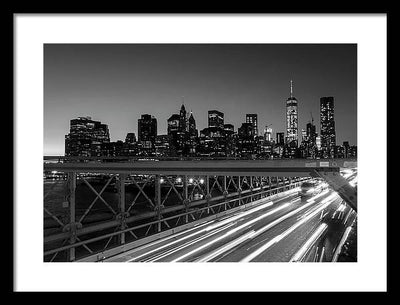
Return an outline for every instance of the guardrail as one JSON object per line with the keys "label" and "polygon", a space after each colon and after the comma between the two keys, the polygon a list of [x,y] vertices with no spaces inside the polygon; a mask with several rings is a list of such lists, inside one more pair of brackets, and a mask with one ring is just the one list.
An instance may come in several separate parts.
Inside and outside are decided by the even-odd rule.
{"label": "guardrail", "polygon": [[197,157],[172,157],[150,156],[112,156],[114,157],[101,156],[44,156],[44,162],[53,163],[51,162],[62,163],[75,162],[84,163],[100,163],[123,162],[134,163],[132,162],[151,161],[266,161],[270,163],[279,162],[296,162],[303,166],[306,164],[316,167],[321,166],[357,167],[357,158],[342,158],[320,159],[303,159],[281,158],[277,158],[273,159],[260,157],[256,158],[240,157]]}

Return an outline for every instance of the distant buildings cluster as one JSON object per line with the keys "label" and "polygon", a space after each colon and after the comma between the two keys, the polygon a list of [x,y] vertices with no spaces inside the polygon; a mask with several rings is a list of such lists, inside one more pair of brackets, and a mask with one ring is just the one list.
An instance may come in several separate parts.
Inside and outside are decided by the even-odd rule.
{"label": "distant buildings cluster", "polygon": [[302,158],[312,159],[319,158],[349,158],[357,156],[357,147],[346,142],[341,145],[336,145],[336,138],[334,114],[334,97],[320,97],[320,136],[316,131],[313,118],[299,134],[298,119],[298,101],[293,95],[293,85],[291,81],[290,95],[286,102],[286,137],[284,131],[278,132],[273,137],[273,129],[267,124],[261,133],[259,131],[258,114],[246,114],[245,120],[236,131],[233,125],[224,123],[224,113],[217,110],[208,110],[208,126],[198,132],[195,119],[192,112],[188,114],[183,103],[179,112],[170,116],[167,121],[167,134],[157,135],[157,119],[149,114],[143,114],[138,121],[138,135],[128,132],[124,141],[110,142],[108,126],[97,121],[93,121],[90,117],[81,117],[70,120],[70,132],[65,137],[65,156],[96,157],[100,156],[113,157],[117,156],[142,157],[200,157],[217,158],[229,157],[251,159]]}

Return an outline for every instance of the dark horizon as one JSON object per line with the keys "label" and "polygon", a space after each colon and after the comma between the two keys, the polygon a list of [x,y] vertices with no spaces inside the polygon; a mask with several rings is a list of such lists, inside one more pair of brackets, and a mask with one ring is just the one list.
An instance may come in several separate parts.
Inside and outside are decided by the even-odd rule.
{"label": "dark horizon", "polygon": [[89,116],[109,126],[111,141],[124,140],[128,131],[137,134],[137,123],[142,114],[151,114],[157,119],[158,134],[167,134],[167,120],[173,113],[179,113],[183,98],[187,112],[192,111],[199,131],[207,126],[207,110],[218,110],[224,113],[226,124],[233,124],[236,132],[245,119],[247,113],[258,113],[259,133],[263,131],[265,125],[272,124],[274,138],[277,132],[285,132],[285,102],[290,92],[290,80],[293,80],[295,96],[299,106],[299,136],[312,117],[320,135],[319,101],[322,96],[331,96],[335,97],[335,116],[337,145],[347,140],[352,145],[357,145],[357,46],[353,44],[127,44],[44,44],[44,155],[64,155],[64,137],[69,131],[70,120],[82,116]]}

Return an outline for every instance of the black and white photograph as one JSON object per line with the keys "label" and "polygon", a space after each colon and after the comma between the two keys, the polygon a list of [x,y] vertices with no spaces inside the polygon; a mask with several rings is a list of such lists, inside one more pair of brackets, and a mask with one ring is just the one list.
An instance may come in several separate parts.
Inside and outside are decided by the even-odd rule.
{"label": "black and white photograph", "polygon": [[[34,16],[20,16],[17,45],[17,81],[18,86],[17,121],[24,123],[17,133],[20,164],[30,164],[32,170],[21,165],[17,167],[24,182],[18,191],[19,200],[16,207],[17,251],[21,287],[42,290],[86,290],[78,281],[95,291],[128,290],[203,290],[254,291],[277,290],[349,290],[351,284],[362,290],[384,288],[385,263],[386,193],[370,192],[385,187],[386,179],[371,180],[370,162],[385,160],[386,142],[379,120],[386,109],[386,61],[386,15],[360,16],[360,23],[352,22],[357,16],[248,15],[226,16],[178,15],[146,16],[124,15],[76,16],[67,14],[53,19],[44,15],[36,21]],[[27,269],[43,271],[43,279],[33,283],[31,275],[26,275]],[[375,281],[365,283],[354,279],[368,273],[376,274]],[[59,283],[49,283],[59,272],[70,275]],[[369,25],[376,29],[369,38],[361,34]],[[385,175],[386,167],[378,166],[376,177]],[[123,274],[114,284],[104,279]],[[163,273],[163,283],[149,284]],[[188,279],[181,287],[173,286],[184,277]],[[31,231],[28,242],[21,226]],[[241,277],[250,279],[243,286],[238,282]],[[36,40],[29,38],[30,31],[36,33]],[[134,284],[126,280],[135,273]]]}
{"label": "black and white photograph", "polygon": [[165,262],[315,262],[357,261],[357,46],[352,44],[106,44],[44,44],[44,261]]}

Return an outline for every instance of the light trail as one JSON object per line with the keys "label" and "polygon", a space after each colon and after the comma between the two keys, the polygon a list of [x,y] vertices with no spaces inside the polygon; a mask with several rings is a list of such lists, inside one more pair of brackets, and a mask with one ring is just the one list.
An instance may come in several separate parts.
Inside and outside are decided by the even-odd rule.
{"label": "light trail", "polygon": [[247,227],[256,222],[277,212],[285,208],[290,205],[291,205],[291,202],[289,202],[260,216],[237,227],[227,232],[223,235],[199,247],[179,257],[172,261],[173,262],[177,262],[203,249],[208,247],[213,244],[233,234],[242,229]]}
{"label": "light trail", "polygon": [[[169,250],[146,260],[143,262],[153,262],[161,259],[179,251],[190,246],[194,244],[210,237],[234,225],[234,223],[230,223],[223,227],[208,233],[190,241],[186,243],[175,248]],[[147,255],[148,253],[144,254]]]}
{"label": "light trail", "polygon": [[[206,232],[206,230],[204,229],[197,232],[190,234],[179,239],[175,239],[175,240],[169,243],[163,245],[159,247],[142,254],[136,256],[131,258],[126,262],[131,262],[138,259],[142,257],[161,250],[165,248],[169,247],[173,245],[181,242],[187,239],[191,238],[204,232]],[[134,252],[137,252],[147,247],[145,247],[141,249],[137,249],[139,250]],[[172,235],[171,238],[176,238],[176,236]],[[163,241],[165,240],[161,240],[159,241]],[[154,243],[153,245],[150,246],[154,246]]]}
{"label": "light trail", "polygon": [[336,262],[344,244],[349,234],[352,229],[352,227],[350,226],[348,227],[347,227],[343,235],[337,248],[336,249],[333,257],[332,262]]}
{"label": "light trail", "polygon": [[207,227],[206,231],[212,230],[219,226],[236,220],[252,214],[256,212],[271,206],[273,205],[273,201],[270,201],[266,203],[253,209],[240,213],[238,215],[227,218],[226,219],[216,223],[216,224]]}
{"label": "light trail", "polygon": [[350,208],[349,212],[348,212],[346,217],[344,221],[344,223],[345,225],[349,217],[353,212],[352,208],[351,210]]}
{"label": "light trail", "polygon": [[[258,256],[269,248],[276,243],[288,235],[300,226],[312,218],[332,203],[334,201],[324,201],[327,199],[332,196],[330,196],[324,200],[314,211],[314,212],[309,214],[306,218],[304,218],[296,223],[291,227],[288,229],[283,233],[275,237],[263,246],[259,248],[255,251],[241,260],[241,262],[249,262]],[[332,195],[336,196],[338,195],[334,194]]]}
{"label": "light trail", "polygon": [[351,186],[355,187],[356,183],[357,185],[358,180],[358,176],[356,176],[356,177],[352,179],[349,183]]}
{"label": "light trail", "polygon": [[323,256],[325,251],[325,247],[323,247],[321,252],[321,256],[320,257],[319,262],[322,262],[323,260]]}
{"label": "light trail", "polygon": [[[152,250],[148,252],[132,258],[127,261],[131,262],[140,258],[144,256],[166,248],[202,233],[210,231],[225,225],[226,224],[231,223],[239,219],[264,209],[273,205],[274,201],[269,201],[249,210],[238,214],[238,215],[228,218],[222,221],[218,222],[199,231],[183,237],[184,238],[177,239],[169,243]],[[269,212],[269,213],[273,212],[274,213],[280,210],[282,208],[279,207]],[[281,201],[291,196],[291,195],[280,198],[278,201]],[[173,235],[167,238],[169,239],[173,238],[175,239],[177,235]],[[184,231],[179,234],[183,234],[187,232]],[[205,222],[204,226],[208,224]],[[195,227],[199,229],[199,226]],[[159,241],[165,241],[165,239]],[[143,251],[143,248],[139,249]],[[154,243],[151,245],[154,246]]]}
{"label": "light trail", "polygon": [[323,196],[324,195],[328,193],[329,193],[329,191],[331,190],[327,189],[323,191],[317,195],[307,200],[307,202],[315,201],[315,199],[316,199]]}
{"label": "light trail", "polygon": [[329,226],[325,223],[322,223],[313,234],[305,243],[295,255],[291,258],[289,262],[296,262],[300,260],[309,249],[311,245],[313,245],[318,238],[325,232],[328,227]]}
{"label": "light trail", "polygon": [[337,213],[339,213],[338,219],[339,218],[341,217],[341,213],[344,212],[345,208],[346,210],[346,206],[343,204],[341,204],[335,211],[332,216],[331,219],[334,219]]}
{"label": "light trail", "polygon": [[[315,202],[313,201],[310,202],[286,214],[258,230],[254,233],[250,235],[245,239],[239,238],[242,242],[247,239],[253,238],[263,233],[288,218],[296,214],[302,210],[305,209],[310,206]],[[207,261],[214,258],[219,255],[223,253],[222,250],[227,251],[236,246],[237,239],[235,242],[235,240],[228,245],[219,248],[211,253],[205,257],[200,260],[205,261]],[[253,222],[257,221],[265,217],[258,217],[251,222]],[[287,205],[292,203],[288,203],[284,205]]]}
{"label": "light trail", "polygon": [[[195,236],[215,229],[225,225],[225,224],[232,223],[239,219],[260,211],[269,207],[275,203],[273,201],[269,201],[259,205],[246,211],[242,212],[232,217],[232,216],[222,221],[218,221],[213,220],[214,224],[210,225],[206,222],[188,230],[197,230],[202,227],[204,228],[201,230],[177,239],[177,237],[188,233],[188,231],[184,231],[177,234],[174,234],[168,237],[143,246],[139,248],[134,250],[134,252],[144,251],[143,250],[148,247],[154,246],[159,243],[164,242],[167,240],[175,239],[169,243],[163,245],[147,252],[135,256],[130,258],[127,262],[131,262],[139,259],[143,257],[161,250],[172,246],[182,242]],[[239,230],[251,225],[257,221],[263,218],[271,215],[285,208],[290,204],[297,202],[301,198],[297,198],[286,204],[268,212],[252,220],[245,223],[237,228],[230,231],[226,233],[223,237],[224,238],[238,231]],[[289,194],[281,198],[278,198],[276,202],[279,202],[291,197],[296,190],[292,189]],[[321,196],[325,194],[325,191],[317,196],[317,197]],[[211,243],[217,242],[221,239],[218,238]],[[185,243],[186,246],[193,244],[194,243]],[[194,250],[196,252],[204,248]],[[167,253],[171,254],[171,250]],[[177,248],[182,249],[182,246]],[[203,246],[210,246],[207,244]],[[191,250],[190,255],[193,254]]]}
{"label": "light trail", "polygon": [[[207,222],[207,221],[194,226],[194,227],[178,233],[174,234],[171,235],[162,239],[157,240],[152,242],[138,247],[130,251],[128,251],[122,254],[123,256],[129,255],[136,252],[141,251],[145,249],[156,245],[163,242],[167,241],[171,239],[174,239],[181,235],[186,234],[194,230],[197,230],[202,227],[208,225],[216,220],[211,220],[213,221]],[[115,258],[119,256],[116,256],[112,258]],[[128,262],[130,261],[129,259]]]}
{"label": "light trail", "polygon": [[252,230],[244,235],[232,241],[226,245],[219,248],[215,251],[206,256],[195,261],[196,262],[207,262],[224,253],[235,247],[253,236],[255,232],[256,231]]}

